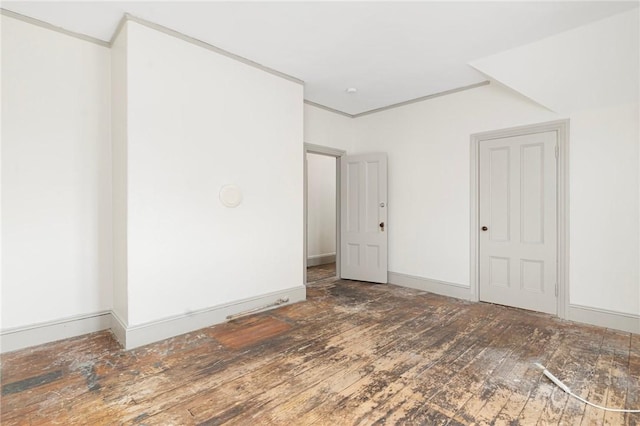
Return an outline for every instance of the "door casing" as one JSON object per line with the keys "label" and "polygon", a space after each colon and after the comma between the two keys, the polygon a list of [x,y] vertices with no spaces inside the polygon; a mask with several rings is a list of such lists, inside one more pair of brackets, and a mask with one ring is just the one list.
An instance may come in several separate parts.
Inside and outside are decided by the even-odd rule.
{"label": "door casing", "polygon": [[569,181],[569,120],[554,121],[479,133],[471,135],[470,164],[470,203],[471,207],[470,224],[470,272],[471,300],[479,301],[479,174],[479,143],[483,141],[550,131],[556,131],[558,148],[557,179],[557,269],[558,287],[557,310],[559,318],[567,318],[569,298]]}
{"label": "door casing", "polygon": [[335,191],[336,197],[336,275],[340,277],[341,268],[340,267],[340,234],[341,230],[340,223],[340,211],[341,207],[340,200],[340,193],[341,157],[346,155],[346,151],[314,144],[304,143],[303,157],[304,171],[304,212],[303,225],[304,229],[303,248],[303,285],[307,285],[306,279],[307,271],[307,261],[308,249],[307,245],[308,237],[308,187],[308,174],[306,157],[308,153],[323,155],[336,158],[336,189]]}

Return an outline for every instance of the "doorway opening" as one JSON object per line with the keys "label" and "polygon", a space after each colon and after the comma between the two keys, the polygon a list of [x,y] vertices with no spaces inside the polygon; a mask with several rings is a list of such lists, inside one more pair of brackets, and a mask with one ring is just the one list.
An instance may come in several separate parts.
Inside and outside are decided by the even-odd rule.
{"label": "doorway opening", "polygon": [[336,277],[340,275],[339,261],[340,233],[340,222],[339,215],[340,203],[339,196],[340,174],[340,157],[345,156],[345,151],[309,144],[305,144],[304,162],[305,166],[305,207],[304,280],[306,284]]}

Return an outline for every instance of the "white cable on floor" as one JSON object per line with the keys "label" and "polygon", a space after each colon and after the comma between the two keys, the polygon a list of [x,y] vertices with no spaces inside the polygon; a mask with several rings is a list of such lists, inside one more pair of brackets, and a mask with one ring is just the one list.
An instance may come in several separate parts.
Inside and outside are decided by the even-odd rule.
{"label": "white cable on floor", "polygon": [[600,406],[596,404],[592,403],[573,393],[569,387],[567,386],[550,372],[546,368],[546,367],[539,363],[534,363],[534,365],[542,370],[544,375],[564,391],[570,395],[584,403],[594,407],[600,409],[613,412],[632,413],[640,413],[640,410],[624,409],[611,408]]}

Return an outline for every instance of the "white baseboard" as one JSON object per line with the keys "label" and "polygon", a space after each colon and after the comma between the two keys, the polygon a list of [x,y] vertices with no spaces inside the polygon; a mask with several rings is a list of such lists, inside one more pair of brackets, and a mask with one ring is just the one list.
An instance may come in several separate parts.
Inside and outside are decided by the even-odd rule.
{"label": "white baseboard", "polygon": [[307,266],[315,266],[332,263],[336,262],[336,253],[329,253],[325,254],[315,255],[307,257]]}
{"label": "white baseboard", "polygon": [[[572,321],[634,333],[640,334],[640,315],[631,314],[590,307],[573,304],[569,304],[567,320]],[[394,272],[388,272],[389,283],[451,297],[468,300],[472,300],[470,288],[456,284],[398,273]]]}
{"label": "white baseboard", "polygon": [[640,334],[640,315],[631,314],[584,306],[574,304],[570,304],[568,311],[568,319],[573,321],[614,329],[633,333]]}
{"label": "white baseboard", "polygon": [[471,300],[471,291],[470,287],[452,283],[404,274],[390,271],[388,274],[388,280],[390,284],[411,288],[451,297],[467,300]]}
{"label": "white baseboard", "polygon": [[58,320],[35,324],[27,326],[2,330],[0,333],[0,352],[4,353],[13,351],[60,340],[108,329],[111,327],[111,311],[103,311],[98,313],[74,316]]}
{"label": "white baseboard", "polygon": [[[2,330],[0,334],[0,352],[4,353],[104,330],[110,329],[117,340],[127,350],[227,321],[227,316],[238,314],[270,305],[280,299],[289,299],[278,307],[306,300],[306,287],[300,286],[212,307],[173,317],[165,318],[145,324],[133,326],[128,326],[112,311],[105,311],[97,313],[71,317],[59,320]],[[264,310],[277,307],[270,306]]]}
{"label": "white baseboard", "polygon": [[[128,328],[117,315],[111,311],[104,311],[92,314],[80,315],[59,320],[2,330],[0,334],[0,352],[4,353],[104,330],[111,329],[115,337],[125,349],[130,349],[227,321],[227,316],[234,315],[274,303],[276,300],[288,298],[288,302],[278,305],[282,306],[306,300],[306,287],[295,287],[288,289],[213,307]],[[640,315],[631,314],[572,304],[568,308],[568,320],[634,333],[640,334]],[[456,284],[393,272],[388,272],[389,283],[461,299],[470,300],[470,288]]]}
{"label": "white baseboard", "polygon": [[126,335],[127,327],[125,322],[113,311],[111,311],[111,325],[110,327],[113,334],[116,339],[122,346],[126,348],[124,342],[126,342]]}
{"label": "white baseboard", "polygon": [[[139,325],[125,326],[119,318],[114,315],[114,334],[122,345],[127,350],[217,324],[226,322],[229,315],[235,315],[243,312],[260,308],[267,305],[271,305],[279,299],[288,299],[288,301],[277,306],[283,306],[306,300],[306,287],[302,286],[287,289],[200,310]],[[276,306],[271,306],[267,309],[275,308]]]}

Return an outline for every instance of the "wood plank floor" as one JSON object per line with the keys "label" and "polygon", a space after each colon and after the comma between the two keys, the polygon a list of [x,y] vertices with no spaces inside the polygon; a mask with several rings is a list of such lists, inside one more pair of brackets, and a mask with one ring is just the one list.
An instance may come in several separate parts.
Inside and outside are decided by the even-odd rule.
{"label": "wood plank floor", "polygon": [[122,351],[107,331],[3,355],[1,362],[2,383],[1,424],[78,424],[201,425],[232,424],[248,425],[491,424],[640,425],[640,415],[608,413],[586,407],[551,384],[531,363],[541,362],[579,394],[596,403],[633,408],[640,407],[640,336],[562,321],[543,314],[481,303],[471,303],[395,286],[325,279],[308,286],[308,301],[232,321],[129,351]]}
{"label": "wood plank floor", "polygon": [[310,267],[307,268],[307,283],[312,283],[329,278],[332,278],[336,276],[336,263],[335,262],[326,264]]}

